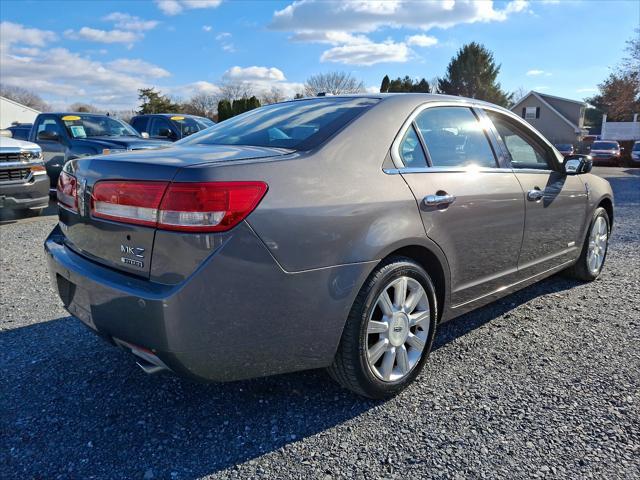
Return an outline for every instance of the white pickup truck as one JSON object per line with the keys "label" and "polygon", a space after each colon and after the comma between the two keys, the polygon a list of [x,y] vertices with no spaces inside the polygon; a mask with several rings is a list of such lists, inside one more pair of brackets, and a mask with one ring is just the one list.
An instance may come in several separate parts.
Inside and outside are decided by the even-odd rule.
{"label": "white pickup truck", "polygon": [[13,209],[27,215],[38,215],[49,205],[49,181],[43,161],[41,149],[37,144],[10,138],[10,132],[2,131],[0,135],[0,210]]}

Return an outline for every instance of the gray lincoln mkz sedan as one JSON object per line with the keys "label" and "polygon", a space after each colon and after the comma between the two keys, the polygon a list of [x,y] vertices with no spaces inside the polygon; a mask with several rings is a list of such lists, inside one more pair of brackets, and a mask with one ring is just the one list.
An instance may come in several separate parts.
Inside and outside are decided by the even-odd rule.
{"label": "gray lincoln mkz sedan", "polygon": [[323,367],[341,384],[367,397],[382,398],[395,394],[416,378],[429,354],[437,325],[564,269],[580,280],[594,280],[602,270],[613,219],[613,194],[607,181],[590,174],[591,157],[576,155],[564,158],[548,141],[512,112],[483,102],[439,95],[400,94],[310,98],[266,106],[227,120],[164,149],[76,159],[67,162],[58,184],[59,224],[44,243],[52,278],[66,308],[93,330],[136,355],[140,366],[148,373],[166,370],[201,381],[225,381]]}

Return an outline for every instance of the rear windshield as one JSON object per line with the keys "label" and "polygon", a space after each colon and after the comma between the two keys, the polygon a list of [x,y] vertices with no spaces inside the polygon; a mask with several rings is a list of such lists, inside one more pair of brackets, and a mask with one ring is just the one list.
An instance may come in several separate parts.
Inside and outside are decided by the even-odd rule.
{"label": "rear windshield", "polygon": [[204,131],[193,135],[176,143],[184,145],[204,144],[219,145],[244,145],[283,148],[297,150],[307,150],[318,146],[350,121],[377,103],[378,99],[357,97],[359,98],[322,98],[296,101],[270,105],[250,111],[219,123]]}
{"label": "rear windshield", "polygon": [[592,145],[591,149],[607,150],[618,149],[619,147],[617,143],[615,142],[594,142]]}

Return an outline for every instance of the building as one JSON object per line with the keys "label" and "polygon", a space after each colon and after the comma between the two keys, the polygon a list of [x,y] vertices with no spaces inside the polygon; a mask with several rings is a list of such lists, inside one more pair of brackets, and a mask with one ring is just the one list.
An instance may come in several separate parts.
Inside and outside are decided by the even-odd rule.
{"label": "building", "polygon": [[21,123],[34,123],[36,116],[41,112],[21,104],[5,97],[0,96],[0,129],[4,129],[11,126],[14,122]]}
{"label": "building", "polygon": [[601,139],[604,140],[629,141],[636,141],[640,140],[640,127],[639,114],[634,114],[632,122],[607,122],[607,114],[603,115],[601,134]]}
{"label": "building", "polygon": [[587,135],[588,131],[584,126],[584,118],[587,105],[585,102],[563,98],[531,91],[517,102],[510,110],[519,115],[545,136],[551,142],[555,144],[566,143],[575,145],[580,143],[583,136]]}

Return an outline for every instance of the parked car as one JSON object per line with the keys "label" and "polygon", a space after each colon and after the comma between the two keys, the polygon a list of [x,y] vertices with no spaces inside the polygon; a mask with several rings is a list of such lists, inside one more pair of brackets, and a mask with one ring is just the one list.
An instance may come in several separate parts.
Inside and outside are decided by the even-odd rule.
{"label": "parked car", "polygon": [[32,143],[12,138],[6,135],[0,135],[0,206],[2,210],[8,209],[17,210],[24,215],[39,215],[49,202],[49,184],[40,147]]}
{"label": "parked car", "polygon": [[414,380],[427,360],[437,325],[562,270],[583,281],[595,280],[602,270],[614,215],[612,191],[607,181],[590,173],[590,156],[578,155],[563,159],[550,143],[520,117],[502,108],[476,100],[425,94],[377,95],[304,99],[265,106],[237,116],[158,151],[74,159],[66,164],[59,185],[59,223],[44,243],[50,271],[65,308],[93,330],[134,354],[145,372],[169,371],[201,381],[225,381],[326,366],[337,381],[361,395],[380,398],[395,394]]}
{"label": "parked car", "polygon": [[630,157],[633,164],[640,164],[640,141],[636,141],[633,146],[632,149]]}
{"label": "parked car", "polygon": [[135,116],[131,120],[131,125],[140,133],[146,132],[150,138],[162,139],[166,140],[175,141],[183,138],[215,125],[215,123],[209,119],[202,117],[192,115],[178,114],[147,114]]}
{"label": "parked car", "polygon": [[592,156],[594,165],[603,164],[613,166],[621,166],[621,154],[623,150],[617,141],[595,141],[591,146],[590,155]]}
{"label": "parked car", "polygon": [[571,144],[555,144],[556,149],[565,157],[572,155],[576,153],[574,146]]}
{"label": "parked car", "polygon": [[153,149],[171,145],[171,142],[142,138],[140,134],[128,124],[118,119],[100,114],[78,113],[43,113],[38,115],[30,132],[30,141],[39,144],[42,150],[52,191],[55,191],[59,175],[65,162],[71,159],[98,154],[111,154],[120,153],[132,150]]}
{"label": "parked car", "polygon": [[28,141],[31,129],[33,124],[29,123],[18,123],[12,125],[6,129],[12,133],[12,138],[17,140],[21,140]]}

